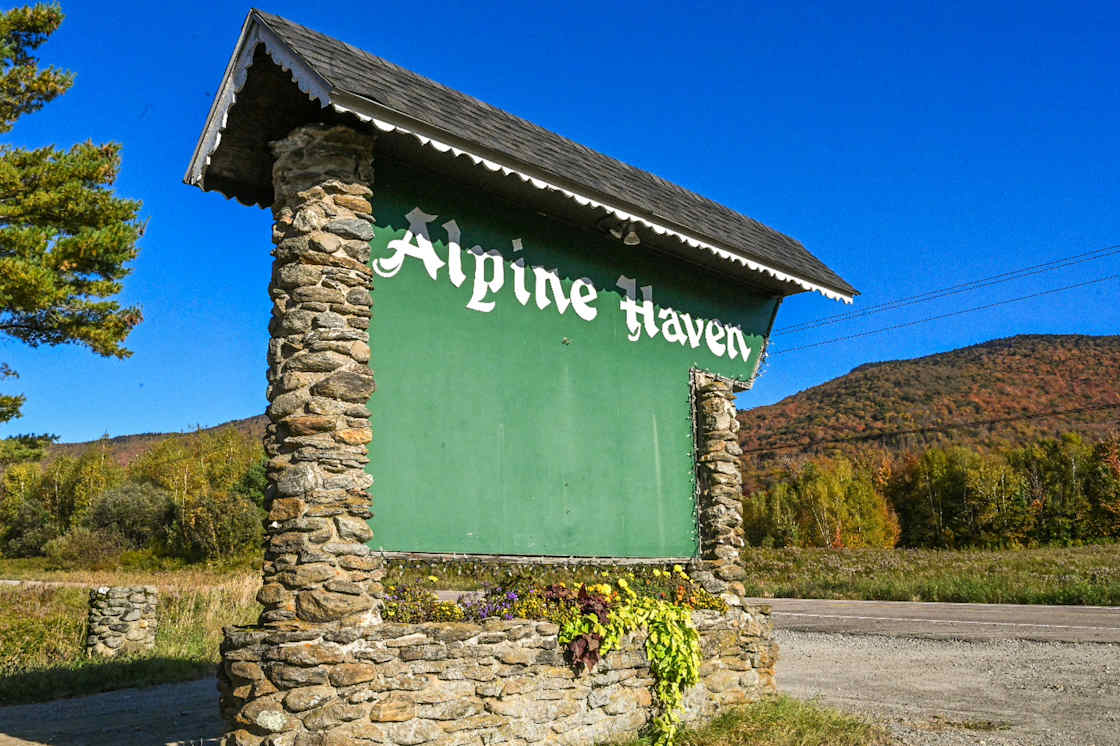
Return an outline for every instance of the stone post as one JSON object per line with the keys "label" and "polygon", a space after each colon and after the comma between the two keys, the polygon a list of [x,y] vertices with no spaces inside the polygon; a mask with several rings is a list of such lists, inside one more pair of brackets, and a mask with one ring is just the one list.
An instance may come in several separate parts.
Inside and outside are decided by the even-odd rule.
{"label": "stone post", "polygon": [[118,655],[154,649],[157,626],[158,595],[155,586],[113,587],[103,586],[90,590],[86,650],[87,656],[112,657]]}
{"label": "stone post", "polygon": [[741,501],[742,486],[739,459],[741,452],[736,435],[739,428],[733,388],[730,382],[697,371],[693,383],[694,413],[696,425],[700,544],[703,569],[699,578],[711,592],[732,591],[741,596],[745,593],[740,582],[746,575],[740,563],[740,549],[745,545]]}
{"label": "stone post", "polygon": [[375,387],[369,362],[372,274],[369,264],[372,229],[373,136],[342,126],[308,125],[271,144],[274,157],[274,264],[270,290],[273,306],[268,355],[268,427],[265,438],[271,504],[259,601],[264,607],[259,623],[276,628],[378,623],[381,568],[365,543],[372,538],[367,447],[372,438],[367,403]]}

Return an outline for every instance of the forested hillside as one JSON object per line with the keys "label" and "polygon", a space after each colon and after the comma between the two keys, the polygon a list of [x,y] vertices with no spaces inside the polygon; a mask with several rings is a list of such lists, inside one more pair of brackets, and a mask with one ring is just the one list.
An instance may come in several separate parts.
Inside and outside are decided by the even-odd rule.
{"label": "forested hillside", "polygon": [[[52,444],[47,450],[45,461],[49,462],[61,456],[77,457],[95,445],[106,452],[119,465],[126,466],[142,453],[170,437],[184,435],[179,433],[143,433],[106,438],[98,441]],[[197,430],[202,435],[212,434],[230,427],[252,440],[259,442],[262,438],[269,419],[263,414],[252,417],[230,421],[213,427]]]}
{"label": "forested hillside", "polygon": [[740,413],[745,528],[752,544],[848,547],[1000,547],[1097,542],[1120,539],[1120,336],[1030,336],[1009,338],[913,360],[863,365],[846,375],[766,407]]}
{"label": "forested hillside", "polygon": [[[859,453],[867,445],[880,446],[895,452],[941,445],[1000,447],[1073,432],[1094,440],[1108,435],[1120,420],[1120,336],[1020,335],[916,359],[866,364],[843,376],[787,398],[776,404],[740,412],[740,442],[745,452],[764,459],[799,453]],[[988,423],[940,430],[945,425],[971,422]],[[1050,412],[1070,412],[1062,415],[1035,417]],[[878,433],[899,433],[882,437]]]}

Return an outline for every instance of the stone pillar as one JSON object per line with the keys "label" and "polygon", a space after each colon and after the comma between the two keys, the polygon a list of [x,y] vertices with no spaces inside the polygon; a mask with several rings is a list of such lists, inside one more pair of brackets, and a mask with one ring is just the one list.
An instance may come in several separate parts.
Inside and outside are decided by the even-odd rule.
{"label": "stone pillar", "polygon": [[740,563],[740,549],[745,545],[742,512],[742,488],[739,458],[741,452],[736,435],[739,428],[733,388],[730,382],[697,371],[693,383],[693,393],[697,448],[697,466],[700,543],[703,568],[699,578],[709,591],[720,593],[730,590],[741,596],[745,592],[740,582],[745,576],[745,571]]}
{"label": "stone pillar", "polygon": [[367,447],[372,438],[367,403],[375,387],[369,362],[372,274],[369,264],[372,229],[373,136],[342,126],[308,125],[271,144],[273,156],[275,262],[270,286],[273,307],[268,355],[268,414],[271,421],[265,436],[271,504],[259,601],[264,607],[259,623],[276,628],[378,623],[381,568],[365,543],[372,538]]}
{"label": "stone pillar", "polygon": [[113,587],[103,586],[90,590],[86,652],[89,656],[112,657],[117,655],[154,649],[157,624],[158,595],[155,586]]}

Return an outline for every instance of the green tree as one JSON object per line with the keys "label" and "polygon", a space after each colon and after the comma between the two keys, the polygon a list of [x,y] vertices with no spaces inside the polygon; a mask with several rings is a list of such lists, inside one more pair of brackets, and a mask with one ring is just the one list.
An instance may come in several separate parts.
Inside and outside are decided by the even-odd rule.
{"label": "green tree", "polygon": [[792,462],[770,476],[768,488],[753,493],[744,500],[744,525],[747,537],[752,543],[761,544],[833,547],[837,548],[880,547],[889,548],[894,546],[899,536],[898,521],[879,488],[870,469],[854,467],[848,459],[817,456],[800,462]]}
{"label": "green tree", "polygon": [[[32,346],[72,343],[83,345],[103,356],[126,357],[131,353],[121,344],[142,317],[138,307],[123,307],[111,298],[121,292],[123,279],[132,271],[126,265],[136,257],[143,226],[138,219],[139,202],[115,197],[111,189],[120,167],[120,145],[113,143],[98,145],[88,141],[64,150],[51,146],[30,150],[0,143],[0,333]],[[54,67],[40,68],[35,52],[59,26],[64,16],[58,5],[38,4],[0,12],[0,134],[10,132],[19,116],[33,113],[69,89],[74,75]],[[18,417],[25,397],[15,395],[0,396],[0,423]],[[15,372],[0,362],[0,378],[14,377]]]}
{"label": "green tree", "polygon": [[[29,434],[11,436],[0,441],[0,470],[11,464],[40,461],[45,454],[47,447],[58,438],[54,435],[34,435]],[[0,422],[5,421],[0,413]]]}
{"label": "green tree", "polygon": [[1092,530],[1094,537],[1109,538],[1120,538],[1120,436],[1114,436],[1094,446],[1090,473],[1087,477],[1085,487],[1091,506]]}
{"label": "green tree", "polygon": [[1035,516],[1034,536],[1041,544],[1071,544],[1095,538],[1092,526],[1092,506],[1086,494],[1086,479],[1092,474],[1093,448],[1076,433],[1067,433],[1056,439],[1043,439],[1013,451],[1009,455],[1009,462],[1026,481],[1031,501],[1031,509]]}

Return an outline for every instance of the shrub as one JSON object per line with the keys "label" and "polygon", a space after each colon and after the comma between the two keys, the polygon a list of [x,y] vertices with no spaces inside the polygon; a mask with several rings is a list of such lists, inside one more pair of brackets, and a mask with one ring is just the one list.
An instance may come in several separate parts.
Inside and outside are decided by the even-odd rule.
{"label": "shrub", "polygon": [[0,528],[0,554],[6,557],[24,557],[41,556],[47,543],[59,536],[60,532],[57,524],[43,505],[37,502],[27,501],[14,506],[11,510],[6,525]]}
{"label": "shrub", "polygon": [[118,535],[128,549],[139,549],[166,542],[168,529],[174,517],[174,506],[169,492],[149,484],[126,483],[122,486],[107,491],[94,500],[85,523],[90,529],[106,531]]}
{"label": "shrub", "polygon": [[229,493],[203,493],[176,500],[174,510],[174,519],[170,530],[169,545],[172,553],[190,561],[222,559],[236,556],[258,549],[263,539],[263,526],[264,512],[243,496]]}
{"label": "shrub", "polygon": [[92,529],[82,526],[75,526],[63,536],[51,540],[46,544],[45,552],[51,563],[67,568],[80,567],[90,569],[108,569],[116,566],[123,550],[123,542],[120,536],[112,531],[101,529]]}

